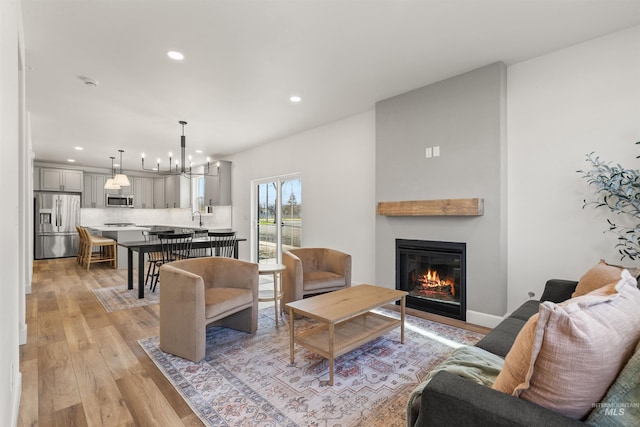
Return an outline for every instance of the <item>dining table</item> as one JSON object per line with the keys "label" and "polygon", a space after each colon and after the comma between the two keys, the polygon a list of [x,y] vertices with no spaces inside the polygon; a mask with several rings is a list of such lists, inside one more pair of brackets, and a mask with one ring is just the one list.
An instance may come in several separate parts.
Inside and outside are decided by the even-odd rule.
{"label": "dining table", "polygon": [[[138,274],[138,299],[144,298],[145,260],[145,254],[152,252],[159,252],[163,249],[159,241],[143,241],[118,242],[118,246],[128,249],[127,258],[128,262],[127,273],[127,286],[129,290],[133,289],[133,271],[134,267],[133,256],[134,252],[138,253],[138,260],[137,264]],[[210,248],[212,243],[208,237],[193,237],[191,244],[191,249],[203,249]],[[237,238],[235,242],[234,251],[234,258],[238,259],[238,242],[247,240],[244,238]],[[213,242],[213,247],[220,243]]]}

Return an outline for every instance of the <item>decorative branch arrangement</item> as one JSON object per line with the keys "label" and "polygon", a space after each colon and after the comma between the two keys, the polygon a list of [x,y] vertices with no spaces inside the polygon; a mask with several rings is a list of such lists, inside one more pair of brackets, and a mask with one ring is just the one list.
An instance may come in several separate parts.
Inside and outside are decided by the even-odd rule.
{"label": "decorative branch arrangement", "polygon": [[[640,171],[636,169],[626,169],[619,164],[612,165],[612,163],[603,161],[592,153],[586,155],[586,160],[592,168],[586,171],[582,170],[576,171],[583,174],[583,178],[587,180],[588,184],[596,189],[596,200],[592,201],[584,200],[583,208],[590,206],[597,208],[605,207],[617,215],[628,216],[634,222],[633,226],[623,225],[608,218],[609,231],[618,236],[617,247],[622,259],[628,258],[632,260],[640,258]],[[639,140],[636,144],[640,144]]]}

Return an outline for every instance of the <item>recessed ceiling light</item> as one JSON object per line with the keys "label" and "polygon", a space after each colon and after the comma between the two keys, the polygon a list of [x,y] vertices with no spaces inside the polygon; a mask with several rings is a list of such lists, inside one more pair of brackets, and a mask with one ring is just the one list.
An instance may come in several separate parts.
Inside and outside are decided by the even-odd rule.
{"label": "recessed ceiling light", "polygon": [[77,146],[73,148],[78,151],[82,151],[83,149],[83,147]]}
{"label": "recessed ceiling light", "polygon": [[302,99],[301,97],[297,95],[294,95],[289,97],[290,102],[294,103],[298,103],[302,101]]}
{"label": "recessed ceiling light", "polygon": [[204,151],[197,149],[199,150],[195,150],[195,153],[200,154],[204,153],[202,152]]}
{"label": "recessed ceiling light", "polygon": [[67,161],[72,163],[76,161],[73,159],[67,159]]}
{"label": "recessed ceiling light", "polygon": [[113,166],[115,167],[119,167],[120,165],[116,163],[114,163]]}
{"label": "recessed ceiling light", "polygon": [[184,59],[184,55],[180,52],[176,51],[168,51],[167,54],[169,57],[170,58],[177,61],[181,61]]}

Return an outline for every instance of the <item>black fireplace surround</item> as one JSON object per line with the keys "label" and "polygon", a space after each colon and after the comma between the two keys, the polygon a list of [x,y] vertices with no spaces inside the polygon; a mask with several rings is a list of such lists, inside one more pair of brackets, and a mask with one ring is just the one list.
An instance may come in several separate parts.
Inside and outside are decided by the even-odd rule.
{"label": "black fireplace surround", "polygon": [[464,321],[466,320],[466,243],[396,239],[396,289],[407,291],[406,306],[412,308]]}

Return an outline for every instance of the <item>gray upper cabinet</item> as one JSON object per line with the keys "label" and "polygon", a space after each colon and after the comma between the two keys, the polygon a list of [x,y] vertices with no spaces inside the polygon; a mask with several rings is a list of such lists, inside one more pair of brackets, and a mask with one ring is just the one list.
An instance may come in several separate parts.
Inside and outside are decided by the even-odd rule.
{"label": "gray upper cabinet", "polygon": [[104,186],[107,178],[106,175],[85,173],[83,180],[84,181],[82,197],[82,208],[105,208],[105,193]]}
{"label": "gray upper cabinet", "polygon": [[57,191],[78,192],[82,192],[83,188],[83,171],[79,170],[51,169],[47,168],[40,168],[40,190],[45,191]]}
{"label": "gray upper cabinet", "polygon": [[133,180],[134,204],[134,208],[153,208],[154,196],[153,179],[149,178],[142,178],[135,177]]}
{"label": "gray upper cabinet", "polygon": [[219,161],[218,174],[211,176],[205,176],[205,205],[217,205],[224,206],[231,205],[231,162],[227,161]]}
{"label": "gray upper cabinet", "polygon": [[191,206],[190,187],[190,181],[188,178],[178,175],[166,177],[165,184],[165,203],[168,208],[188,208]]}
{"label": "gray upper cabinet", "polygon": [[165,178],[153,178],[153,208],[159,209],[168,207],[165,201]]}

